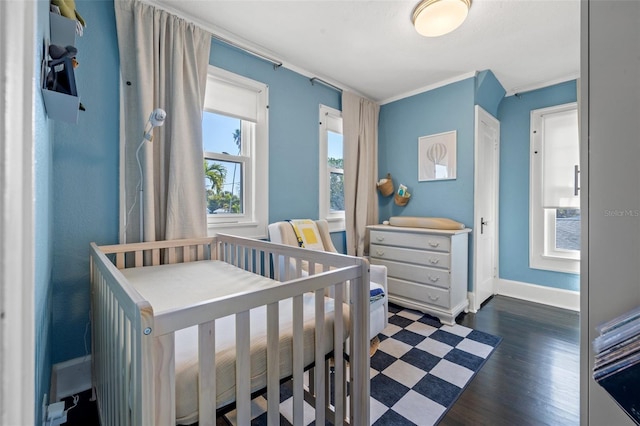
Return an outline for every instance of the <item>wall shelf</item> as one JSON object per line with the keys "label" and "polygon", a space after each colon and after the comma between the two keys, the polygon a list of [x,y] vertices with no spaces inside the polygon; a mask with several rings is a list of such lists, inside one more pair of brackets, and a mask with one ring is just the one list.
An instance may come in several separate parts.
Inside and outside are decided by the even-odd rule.
{"label": "wall shelf", "polygon": [[58,45],[63,47],[70,46],[75,46],[76,36],[76,28],[77,22],[75,21],[54,13],[50,13],[50,42],[45,41],[44,46],[43,59],[41,71],[42,80],[41,85],[42,93],[45,106],[49,118],[74,124],[78,122],[80,103],[80,99],[75,89],[75,74],[72,66],[63,66],[66,70],[66,77],[69,82],[70,87],[72,87],[71,94],[60,91],[50,90],[47,86],[47,76],[50,71],[48,64],[51,59],[48,52],[50,44]]}

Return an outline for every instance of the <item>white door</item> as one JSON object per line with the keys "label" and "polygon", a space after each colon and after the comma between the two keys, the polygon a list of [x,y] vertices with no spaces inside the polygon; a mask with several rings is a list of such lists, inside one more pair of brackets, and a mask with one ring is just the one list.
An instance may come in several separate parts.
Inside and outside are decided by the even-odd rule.
{"label": "white door", "polygon": [[475,179],[473,243],[473,287],[470,307],[471,311],[476,312],[484,301],[495,294],[495,284],[497,279],[498,213],[499,140],[500,130],[500,122],[479,106],[475,106]]}

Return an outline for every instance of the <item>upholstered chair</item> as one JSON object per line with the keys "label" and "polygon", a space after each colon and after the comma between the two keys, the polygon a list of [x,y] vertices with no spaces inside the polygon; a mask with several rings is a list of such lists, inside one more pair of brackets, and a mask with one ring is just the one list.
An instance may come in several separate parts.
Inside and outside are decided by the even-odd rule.
{"label": "upholstered chair", "polygon": [[[384,265],[370,265],[370,286],[371,294],[378,297],[371,297],[370,308],[370,339],[376,337],[388,324],[387,269]],[[291,223],[286,221],[272,223],[268,227],[270,241],[276,243],[294,246],[299,246],[298,239]],[[338,253],[331,239],[327,220],[316,220],[315,222],[321,241],[317,241],[316,249],[322,248],[324,251]],[[379,296],[380,288],[383,292],[383,297]],[[280,264],[280,268],[285,267]]]}

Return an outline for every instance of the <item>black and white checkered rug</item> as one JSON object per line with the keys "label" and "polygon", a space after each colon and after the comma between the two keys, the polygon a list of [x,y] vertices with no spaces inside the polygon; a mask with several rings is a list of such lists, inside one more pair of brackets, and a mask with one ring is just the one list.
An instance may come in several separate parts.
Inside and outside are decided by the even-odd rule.
{"label": "black and white checkered rug", "polygon": [[[371,358],[371,382],[370,419],[372,425],[413,425],[426,426],[436,424],[457,399],[500,342],[502,338],[459,325],[450,326],[441,324],[436,318],[414,310],[406,309],[389,304],[389,325],[379,336],[381,341],[377,351]],[[280,399],[281,425],[292,425],[292,389],[287,383],[281,386]],[[252,425],[266,425],[266,399],[260,395],[252,401]],[[314,425],[314,408],[304,402],[304,426]],[[218,420],[218,425],[236,425],[234,410]]]}

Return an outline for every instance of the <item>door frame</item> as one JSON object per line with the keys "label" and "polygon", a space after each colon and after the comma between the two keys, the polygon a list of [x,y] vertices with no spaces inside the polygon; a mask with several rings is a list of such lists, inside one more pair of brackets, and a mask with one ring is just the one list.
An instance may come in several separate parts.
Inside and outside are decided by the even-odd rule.
{"label": "door frame", "polygon": [[0,115],[0,227],[0,330],[0,424],[40,424],[34,417],[35,397],[34,313],[34,258],[33,147],[34,133],[32,119],[36,57],[34,53],[36,24],[36,1],[0,1],[0,54],[5,58],[11,58],[0,63],[0,96],[4,102],[11,102],[11,107],[2,109]]}
{"label": "door frame", "polygon": [[[478,229],[477,225],[480,221],[480,214],[478,211],[478,185],[480,173],[479,166],[479,125],[481,117],[485,118],[490,121],[498,122],[498,129],[500,122],[488,112],[478,105],[475,105],[474,110],[474,218],[473,249],[472,259],[473,263],[472,278],[472,289],[469,293],[469,311],[476,313],[481,305],[477,297],[477,288],[476,284],[478,269]],[[494,234],[493,244],[494,246],[494,260],[493,264],[495,275],[493,285],[493,294],[497,293],[497,283],[499,276],[499,246],[498,242],[499,234],[499,202],[500,134],[498,130],[496,150],[494,154],[495,165],[494,176],[495,187],[494,212],[494,225],[490,228]]]}

